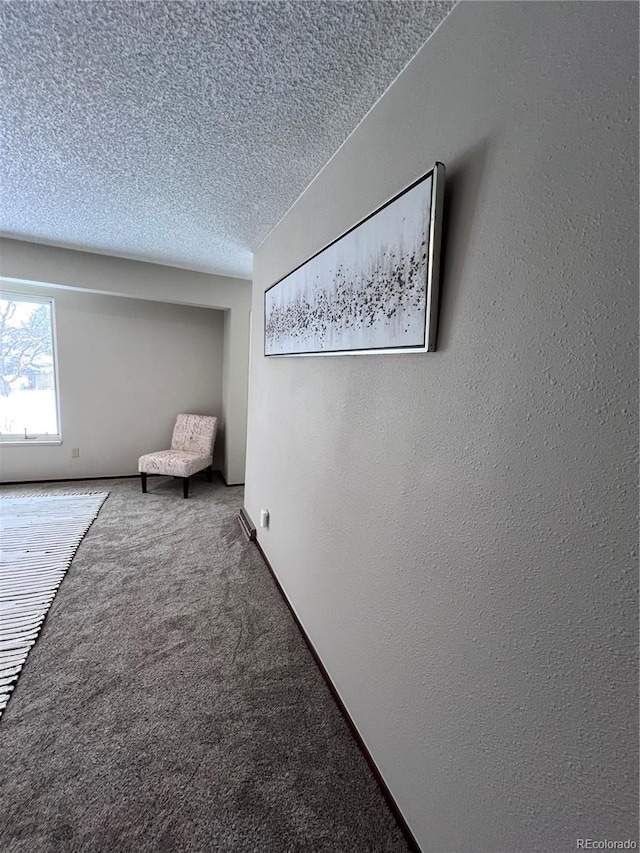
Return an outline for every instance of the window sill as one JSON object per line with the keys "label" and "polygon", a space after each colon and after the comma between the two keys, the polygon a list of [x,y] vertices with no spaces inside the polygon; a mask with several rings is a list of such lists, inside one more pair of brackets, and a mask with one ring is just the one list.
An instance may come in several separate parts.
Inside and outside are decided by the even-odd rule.
{"label": "window sill", "polygon": [[59,445],[63,444],[62,439],[12,439],[10,440],[0,440],[0,448],[8,446],[14,447],[19,446],[31,446],[35,445],[40,446],[48,446]]}

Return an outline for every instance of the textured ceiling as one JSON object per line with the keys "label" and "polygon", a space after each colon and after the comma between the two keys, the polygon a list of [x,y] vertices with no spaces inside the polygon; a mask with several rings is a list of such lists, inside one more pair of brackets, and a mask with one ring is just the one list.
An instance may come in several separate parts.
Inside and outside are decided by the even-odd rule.
{"label": "textured ceiling", "polygon": [[241,277],[250,277],[252,253],[454,5],[450,2],[299,0],[295,2],[218,2],[214,0],[33,2],[26,0],[0,3],[0,59],[3,68],[0,143],[0,231],[7,236]]}

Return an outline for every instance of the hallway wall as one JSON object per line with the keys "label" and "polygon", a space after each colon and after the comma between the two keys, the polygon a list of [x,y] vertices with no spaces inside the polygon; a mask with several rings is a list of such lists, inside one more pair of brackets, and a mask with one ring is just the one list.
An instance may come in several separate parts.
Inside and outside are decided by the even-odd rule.
{"label": "hallway wall", "polygon": [[[258,533],[261,544],[424,852],[573,851],[577,838],[634,838],[637,826],[637,647],[636,574],[637,300],[638,5],[633,3],[462,3],[450,15],[255,253],[246,504],[253,521],[268,507],[271,527]],[[443,276],[437,353],[319,358],[263,358],[263,293],[267,288],[438,161],[447,164]]]}

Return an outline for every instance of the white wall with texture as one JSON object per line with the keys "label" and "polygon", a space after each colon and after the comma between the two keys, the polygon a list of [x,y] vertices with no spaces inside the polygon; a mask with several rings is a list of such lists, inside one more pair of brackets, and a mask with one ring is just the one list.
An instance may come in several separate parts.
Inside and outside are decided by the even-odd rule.
{"label": "white wall with texture", "polygon": [[[259,531],[260,542],[424,852],[574,851],[577,838],[634,838],[637,830],[637,467],[637,206],[638,6],[634,3],[462,3],[457,6],[255,254],[246,505],[254,521],[263,507],[271,511],[270,529]],[[448,165],[441,310],[437,353],[425,354],[268,360],[261,355],[264,290],[438,161]]]}

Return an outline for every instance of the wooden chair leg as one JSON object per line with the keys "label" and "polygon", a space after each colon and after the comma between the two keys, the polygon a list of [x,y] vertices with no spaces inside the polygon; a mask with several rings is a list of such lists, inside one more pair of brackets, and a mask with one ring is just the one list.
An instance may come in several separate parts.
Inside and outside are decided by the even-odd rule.
{"label": "wooden chair leg", "polygon": [[189,477],[185,477],[184,479],[183,477],[183,496],[185,499],[188,498],[189,488]]}
{"label": "wooden chair leg", "polygon": [[141,481],[142,493],[147,493],[147,475],[145,472],[141,472],[140,477],[141,475]]}
{"label": "wooden chair leg", "polygon": [[213,479],[213,470],[212,465],[207,468],[207,480],[210,484],[211,483]]}

